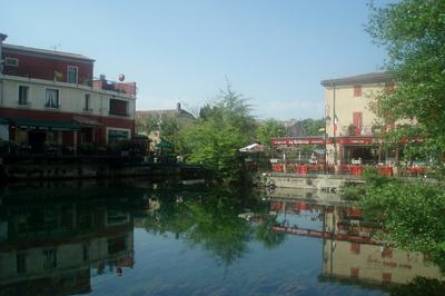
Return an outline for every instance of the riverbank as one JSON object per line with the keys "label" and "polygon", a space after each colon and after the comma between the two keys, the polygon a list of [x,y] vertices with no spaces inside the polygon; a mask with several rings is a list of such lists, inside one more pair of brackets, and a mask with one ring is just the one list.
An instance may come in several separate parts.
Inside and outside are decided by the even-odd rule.
{"label": "riverbank", "polygon": [[142,158],[118,157],[108,157],[36,157],[27,159],[15,160],[7,159],[3,160],[0,166],[0,172],[3,184],[13,182],[19,182],[37,180],[56,180],[91,179],[113,179],[133,177],[167,178],[177,177],[187,179],[206,179],[209,174],[204,168],[197,166],[193,166],[175,162],[160,162],[146,161]]}

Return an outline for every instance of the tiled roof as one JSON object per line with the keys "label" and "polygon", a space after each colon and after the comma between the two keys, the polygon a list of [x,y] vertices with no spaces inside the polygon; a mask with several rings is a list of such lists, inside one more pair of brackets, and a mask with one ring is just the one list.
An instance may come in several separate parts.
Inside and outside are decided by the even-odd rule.
{"label": "tiled roof", "polygon": [[393,79],[393,75],[388,72],[373,72],[369,73],[341,78],[331,79],[321,81],[321,85],[326,87],[334,85],[347,85],[351,84],[374,83],[378,83],[385,82],[389,81]]}
{"label": "tiled roof", "polygon": [[80,54],[73,53],[61,51],[51,50],[41,49],[23,46],[3,43],[3,49],[21,51],[39,54],[53,56],[58,56],[68,58],[84,60],[90,61],[94,61],[94,59],[92,59]]}

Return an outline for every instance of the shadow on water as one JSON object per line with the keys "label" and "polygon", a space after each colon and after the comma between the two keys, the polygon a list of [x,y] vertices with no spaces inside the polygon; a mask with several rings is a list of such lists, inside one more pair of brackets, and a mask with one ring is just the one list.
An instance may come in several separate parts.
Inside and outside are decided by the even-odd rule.
{"label": "shadow on water", "polygon": [[[331,289],[332,295],[388,292],[393,295],[425,295],[416,293],[427,290],[431,295],[443,289],[444,276],[426,255],[388,247],[373,238],[377,226],[362,219],[363,213],[354,204],[346,203],[334,195],[300,191],[278,190],[269,193],[237,188],[232,190],[205,186],[178,186],[174,184],[156,184],[132,182],[131,186],[122,184],[73,183],[61,185],[47,183],[30,186],[4,189],[0,196],[0,295],[67,295],[83,293],[106,293],[118,288],[114,279],[120,278],[125,287],[123,294],[139,286],[137,294],[160,295],[208,294],[208,289],[214,289],[222,295],[244,294],[256,295],[285,294],[321,295]],[[221,267],[225,276],[219,281],[216,276]],[[296,273],[301,274],[302,284],[296,284]],[[151,275],[151,281],[139,277],[146,273]],[[200,272],[204,282],[192,274]]]}

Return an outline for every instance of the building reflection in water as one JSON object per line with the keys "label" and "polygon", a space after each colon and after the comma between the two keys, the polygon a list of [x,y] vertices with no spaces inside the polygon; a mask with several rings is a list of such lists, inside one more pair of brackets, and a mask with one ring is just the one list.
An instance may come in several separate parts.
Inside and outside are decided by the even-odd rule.
{"label": "building reflection in water", "polygon": [[[302,236],[316,237],[323,240],[322,261],[322,273],[319,278],[323,281],[339,281],[345,283],[357,284],[365,286],[384,286],[390,284],[407,284],[411,282],[417,277],[423,277],[429,279],[445,280],[445,276],[441,273],[440,268],[429,259],[427,255],[417,252],[411,252],[386,246],[381,242],[373,239],[373,235],[379,230],[377,226],[363,220],[363,213],[359,208],[348,205],[336,198],[330,201],[326,199],[316,201],[312,199],[290,199],[279,196],[275,198],[272,193],[270,204],[270,212],[277,215],[278,225],[273,227],[273,231]],[[320,223],[307,227],[303,221],[297,217],[309,217],[313,220],[317,219]]]}
{"label": "building reflection in water", "polygon": [[110,206],[103,202],[92,200],[88,201],[72,201],[47,203],[40,201],[28,203],[27,205],[4,205],[0,207],[0,295],[67,295],[77,293],[85,293],[91,291],[90,277],[97,274],[113,272],[118,276],[123,274],[127,268],[131,268],[134,263],[133,217],[124,206],[114,204]]}

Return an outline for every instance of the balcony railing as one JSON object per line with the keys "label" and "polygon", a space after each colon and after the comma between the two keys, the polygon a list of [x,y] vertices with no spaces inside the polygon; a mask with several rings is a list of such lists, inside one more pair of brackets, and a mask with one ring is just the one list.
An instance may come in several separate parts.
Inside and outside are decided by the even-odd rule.
{"label": "balcony railing", "polygon": [[108,80],[102,77],[103,78],[95,79],[92,81],[93,88],[105,90],[127,95],[132,96],[136,96],[137,89],[136,87],[136,83],[132,82],[119,82]]}

